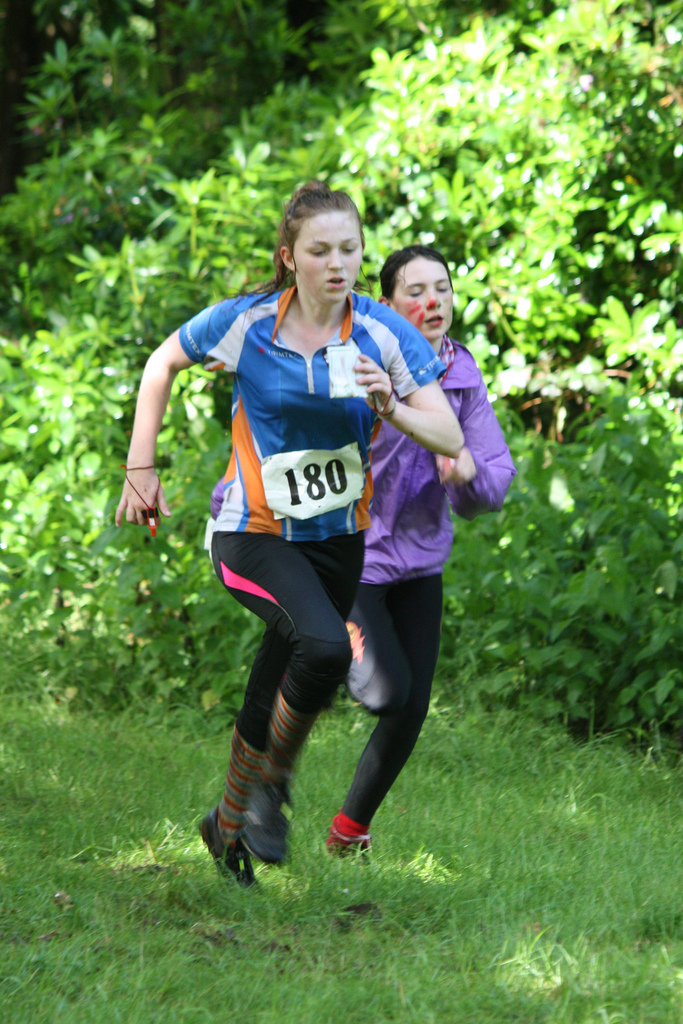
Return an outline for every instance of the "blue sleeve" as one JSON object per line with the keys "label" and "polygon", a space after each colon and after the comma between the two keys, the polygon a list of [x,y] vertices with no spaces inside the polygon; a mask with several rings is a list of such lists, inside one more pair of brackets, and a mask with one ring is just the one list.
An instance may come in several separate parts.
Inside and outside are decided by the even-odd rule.
{"label": "blue sleeve", "polygon": [[441,378],[445,372],[445,368],[432,347],[419,330],[385,304],[378,303],[368,298],[355,296],[355,311],[354,329],[361,340],[369,340],[372,347],[368,351],[391,377],[394,389],[399,398],[403,399],[420,387]]}
{"label": "blue sleeve", "polygon": [[416,327],[399,314],[392,310],[388,310],[392,319],[392,326],[398,337],[401,354],[405,361],[413,379],[418,386],[422,386],[435,380],[439,380],[446,372],[446,368],[429,342]]}
{"label": "blue sleeve", "polygon": [[213,354],[220,348],[222,361],[229,372],[234,372],[239,355],[239,346],[225,343],[231,340],[231,329],[238,319],[243,304],[238,300],[223,301],[203,309],[179,328],[179,338],[181,346],[186,355],[195,362],[201,362]]}

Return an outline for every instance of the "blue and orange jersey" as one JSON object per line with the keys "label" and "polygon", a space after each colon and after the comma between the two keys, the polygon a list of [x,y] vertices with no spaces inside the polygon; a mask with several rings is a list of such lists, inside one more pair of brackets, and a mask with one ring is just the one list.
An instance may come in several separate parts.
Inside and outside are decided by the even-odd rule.
{"label": "blue and orange jersey", "polygon": [[422,334],[389,307],[354,293],[349,296],[347,312],[338,335],[309,359],[286,346],[277,330],[294,291],[290,289],[269,296],[250,295],[220,302],[200,312],[180,328],[180,344],[189,358],[210,368],[234,374],[232,420],[232,453],[226,476],[223,502],[215,530],[234,532],[267,532],[292,540],[318,540],[367,528],[372,497],[371,450],[373,430],[380,421],[363,397],[331,398],[327,349],[352,341],[390,374],[396,394],[402,399],[419,387],[440,377],[446,370]]}

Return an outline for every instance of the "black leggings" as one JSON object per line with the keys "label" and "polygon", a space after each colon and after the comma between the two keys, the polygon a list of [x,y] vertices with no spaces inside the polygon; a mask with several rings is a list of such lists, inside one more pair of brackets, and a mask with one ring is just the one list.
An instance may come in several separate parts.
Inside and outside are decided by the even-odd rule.
{"label": "black leggings", "polygon": [[264,750],[273,703],[280,682],[285,700],[294,710],[304,714],[314,714],[327,704],[340,683],[346,679],[351,659],[350,641],[345,621],[350,611],[362,569],[364,546],[364,533],[333,537],[322,541],[292,542],[271,534],[214,532],[211,558],[218,577],[234,597],[266,623],[266,629],[251,672],[237,726],[242,737],[256,749]]}
{"label": "black leggings", "polygon": [[362,754],[342,810],[350,819],[367,826],[408,759],[415,745],[428,710],[432,682],[439,652],[442,606],[442,576],[437,575],[386,585],[360,584],[350,618],[353,659],[347,685],[352,696],[380,718]]}

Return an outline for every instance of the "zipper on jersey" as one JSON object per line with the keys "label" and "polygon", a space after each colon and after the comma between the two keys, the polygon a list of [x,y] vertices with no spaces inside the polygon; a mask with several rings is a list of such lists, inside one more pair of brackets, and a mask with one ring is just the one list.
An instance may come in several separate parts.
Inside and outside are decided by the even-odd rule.
{"label": "zipper on jersey", "polygon": [[308,392],[310,394],[314,394],[315,392],[314,376],[313,371],[313,356],[310,361],[303,356],[306,363],[307,370]]}
{"label": "zipper on jersey", "polygon": [[272,340],[273,344],[290,352],[296,357],[303,358],[306,365],[308,393],[315,394],[315,388],[313,366],[313,359],[316,353],[312,356],[310,361],[301,353],[289,347],[281,338],[280,334],[274,332],[274,336]]}

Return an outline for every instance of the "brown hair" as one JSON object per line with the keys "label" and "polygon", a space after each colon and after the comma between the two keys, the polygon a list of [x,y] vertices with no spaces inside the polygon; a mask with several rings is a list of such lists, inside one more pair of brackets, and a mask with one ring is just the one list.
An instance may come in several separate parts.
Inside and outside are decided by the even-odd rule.
{"label": "brown hair", "polygon": [[386,260],[380,272],[381,293],[384,298],[391,299],[396,288],[399,271],[413,260],[420,257],[440,263],[445,269],[452,289],[453,285],[449,268],[446,259],[439,251],[422,245],[416,244],[393,252]]}
{"label": "brown hair", "polygon": [[278,227],[278,241],[273,257],[275,276],[257,291],[271,294],[293,283],[293,275],[283,262],[280,251],[282,247],[287,247],[291,253],[303,223],[310,218],[326,212],[341,212],[351,214],[357,219],[362,245],[365,246],[365,241],[362,222],[359,211],[350,196],[344,191],[331,189],[325,182],[314,180],[299,187],[285,205],[283,218]]}

